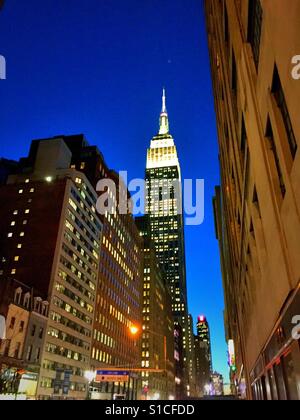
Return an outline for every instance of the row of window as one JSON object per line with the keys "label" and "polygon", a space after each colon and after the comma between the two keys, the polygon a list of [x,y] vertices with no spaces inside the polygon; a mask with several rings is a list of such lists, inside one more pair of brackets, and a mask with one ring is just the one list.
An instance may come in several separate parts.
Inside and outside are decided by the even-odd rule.
{"label": "row of window", "polygon": [[51,327],[48,330],[48,336],[52,337],[75,346],[83,348],[88,351],[90,347],[89,343],[83,340],[73,336],[55,328]]}
{"label": "row of window", "polygon": [[65,358],[72,359],[79,362],[88,363],[89,359],[88,357],[80,353],[64,347],[62,346],[58,346],[54,344],[50,343],[46,343],[46,344],[45,348],[46,352],[54,354]]}
{"label": "row of window", "polygon": [[65,326],[81,334],[86,337],[91,337],[91,330],[85,328],[79,324],[57,313],[58,312],[51,311],[49,318],[53,321],[60,324]]}

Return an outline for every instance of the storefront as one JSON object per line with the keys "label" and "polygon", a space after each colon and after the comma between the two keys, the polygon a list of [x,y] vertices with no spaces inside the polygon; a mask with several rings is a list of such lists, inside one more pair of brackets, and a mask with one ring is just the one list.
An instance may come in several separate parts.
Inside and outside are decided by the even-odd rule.
{"label": "storefront", "polygon": [[300,319],[300,290],[299,288],[292,298],[288,308],[281,317],[275,331],[264,350],[251,374],[252,392],[253,399],[258,400],[300,400],[300,324],[298,320]]}

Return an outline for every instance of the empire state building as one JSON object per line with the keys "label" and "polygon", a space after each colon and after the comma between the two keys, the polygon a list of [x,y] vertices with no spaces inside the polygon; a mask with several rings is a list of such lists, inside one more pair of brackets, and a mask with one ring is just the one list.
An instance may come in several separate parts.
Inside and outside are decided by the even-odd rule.
{"label": "empire state building", "polygon": [[149,217],[151,237],[155,245],[157,256],[164,270],[167,282],[172,298],[172,307],[175,325],[179,325],[182,330],[182,338],[184,351],[182,355],[184,366],[187,362],[186,352],[188,339],[188,318],[187,299],[185,255],[184,240],[184,230],[182,210],[182,196],[181,173],[176,147],[172,136],[169,131],[169,120],[166,105],[166,97],[164,89],[162,101],[162,110],[160,116],[159,132],[156,136],[152,138],[150,147],[147,153],[146,180],[147,197],[146,198],[146,211]]}

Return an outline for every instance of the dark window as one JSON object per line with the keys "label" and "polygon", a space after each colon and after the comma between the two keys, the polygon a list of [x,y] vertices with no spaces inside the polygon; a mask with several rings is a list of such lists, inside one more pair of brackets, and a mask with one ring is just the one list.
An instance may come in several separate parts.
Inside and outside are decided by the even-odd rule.
{"label": "dark window", "polygon": [[13,329],[15,325],[16,319],[15,317],[12,317],[10,323],[10,327],[8,328]]}
{"label": "dark window", "polygon": [[224,32],[225,42],[228,43],[229,41],[229,30],[228,15],[226,5],[224,5]]}
{"label": "dark window", "polygon": [[4,356],[9,356],[9,352],[10,348],[11,340],[7,340],[5,341]]}
{"label": "dark window", "polygon": [[248,28],[248,41],[252,47],[253,55],[256,68],[258,68],[260,51],[261,34],[262,28],[263,11],[262,9],[260,0],[249,0]]}
{"label": "dark window", "polygon": [[282,368],[282,364],[281,363],[279,364],[275,364],[274,367],[274,371],[276,382],[278,395],[278,399],[281,400],[287,400],[286,390],[283,372]]}
{"label": "dark window", "polygon": [[36,325],[33,325],[31,331],[31,336],[34,337],[36,330]]}
{"label": "dark window", "polygon": [[295,364],[296,364],[293,358],[291,353],[290,353],[283,359],[283,363],[286,381],[287,395],[287,396],[289,400],[298,400],[297,378],[296,368]]}
{"label": "dark window", "polygon": [[235,116],[236,120],[238,115],[237,104],[237,68],[236,61],[233,49],[232,51],[232,69],[231,84],[233,99],[233,104]]}
{"label": "dark window", "polygon": [[259,217],[261,218],[261,214],[259,201],[257,191],[256,186],[254,186],[253,197],[253,203],[255,206],[258,212]]}
{"label": "dark window", "polygon": [[41,326],[39,332],[39,338],[42,339],[43,337],[44,330]]}
{"label": "dark window", "polygon": [[40,358],[40,348],[37,348],[36,351],[36,362],[38,362]]}
{"label": "dark window", "polygon": [[235,56],[233,50],[232,52],[232,90],[236,92],[237,90],[237,72],[236,61]]}
{"label": "dark window", "polygon": [[287,135],[291,153],[293,158],[295,157],[297,150],[297,144],[292,125],[287,106],[284,93],[279,74],[278,70],[276,65],[275,65],[273,77],[272,90],[272,94],[273,92],[277,105],[281,112]]}
{"label": "dark window", "polygon": [[274,159],[275,167],[276,165],[277,174],[280,186],[281,193],[284,198],[286,191],[286,189],[282,173],[280,162],[278,155],[273,133],[272,127],[269,117],[268,119],[266,132],[266,136],[269,141],[271,150],[272,150]]}
{"label": "dark window", "polygon": [[245,124],[244,117],[242,117],[242,121],[241,138],[240,148],[241,152],[241,158],[242,168],[244,168],[245,156],[246,149],[247,143],[247,136]]}
{"label": "dark window", "polygon": [[19,342],[17,342],[15,347],[14,354],[14,358],[17,359],[19,358],[19,355],[21,347],[21,343]]}
{"label": "dark window", "polygon": [[276,382],[273,370],[273,368],[271,368],[268,372],[269,383],[270,389],[270,395],[272,400],[278,400],[278,396],[277,391]]}

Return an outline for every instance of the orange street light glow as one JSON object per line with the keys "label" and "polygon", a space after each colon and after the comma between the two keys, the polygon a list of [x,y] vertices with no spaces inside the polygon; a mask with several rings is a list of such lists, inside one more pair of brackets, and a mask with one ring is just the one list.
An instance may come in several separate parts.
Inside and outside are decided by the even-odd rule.
{"label": "orange street light glow", "polygon": [[135,336],[139,332],[139,328],[138,327],[133,325],[133,326],[130,327],[130,333]]}

